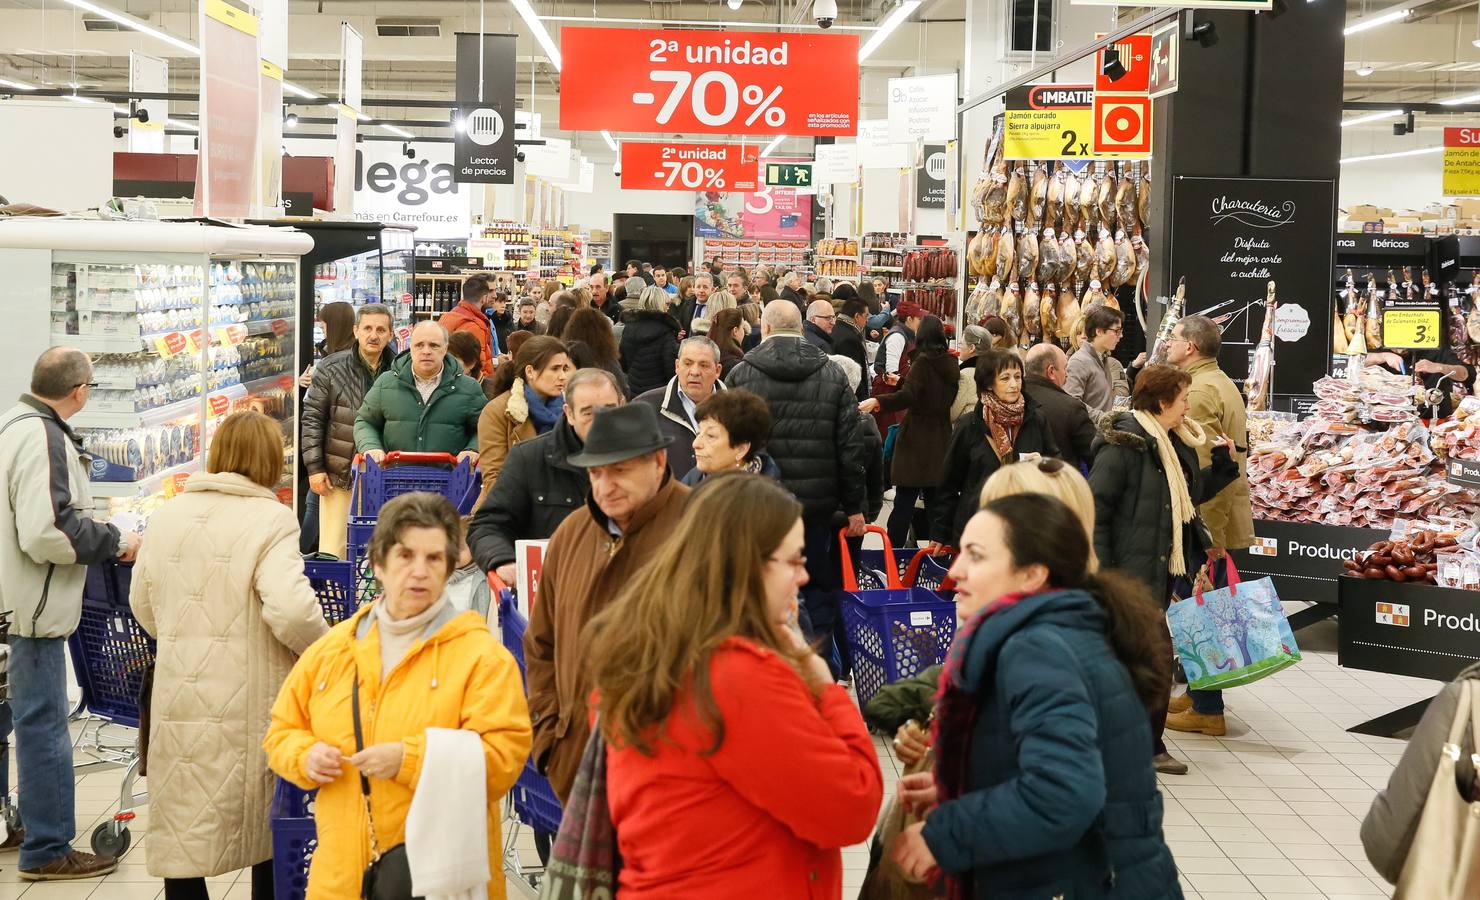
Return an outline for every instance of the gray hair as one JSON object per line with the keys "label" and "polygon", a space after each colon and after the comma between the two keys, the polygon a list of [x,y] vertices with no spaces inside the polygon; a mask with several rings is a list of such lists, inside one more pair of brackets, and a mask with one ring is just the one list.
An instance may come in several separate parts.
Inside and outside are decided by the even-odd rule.
{"label": "gray hair", "polygon": [[564,397],[567,404],[572,404],[577,388],[596,382],[604,382],[609,385],[619,398],[619,404],[625,402],[622,391],[614,375],[609,371],[603,368],[587,367],[578,370],[569,376],[564,391]]}
{"label": "gray hair", "polygon": [[639,309],[664,312],[668,311],[670,304],[670,296],[664,289],[653,285],[644,288],[639,296]]}
{"label": "gray hair", "polygon": [[62,400],[79,387],[89,383],[92,375],[92,365],[89,356],[82,351],[72,347],[54,346],[43,352],[38,358],[33,368],[30,390],[35,397],[45,400]]}
{"label": "gray hair", "polygon": [[387,318],[388,322],[394,324],[394,317],[391,311],[386,305],[378,303],[368,303],[357,308],[355,318],[355,322],[356,326],[360,325],[367,316],[379,315]]}
{"label": "gray hair", "polygon": [[679,352],[681,356],[686,348],[692,347],[702,347],[712,353],[717,364],[721,358],[721,353],[720,349],[716,343],[707,337],[696,335],[685,339],[680,345]]}
{"label": "gray hair", "polygon": [[830,362],[842,371],[849,383],[851,391],[856,392],[862,379],[862,369],[858,362],[846,356],[838,355],[829,355]]}
{"label": "gray hair", "polygon": [[814,300],[809,304],[806,312],[809,319],[820,315],[826,315],[835,311],[831,301],[825,300]]}
{"label": "gray hair", "polygon": [[799,332],[802,327],[801,314],[795,304],[788,302],[773,302],[765,307],[762,313],[763,324],[768,325],[774,331],[786,331]]}
{"label": "gray hair", "polygon": [[831,278],[826,276],[822,276],[817,278],[815,285],[817,292],[831,294],[834,288],[834,284]]}
{"label": "gray hair", "polygon": [[1197,350],[1201,357],[1216,360],[1221,349],[1221,331],[1216,323],[1205,315],[1189,315],[1179,320],[1177,324],[1181,329],[1182,337],[1188,340]]}
{"label": "gray hair", "polygon": [[966,346],[979,348],[992,346],[993,337],[990,331],[984,327],[977,325],[968,325],[962,331],[962,343]]}
{"label": "gray hair", "polygon": [[716,283],[715,277],[709,272],[705,271],[701,271],[693,276],[696,284],[700,279],[707,280],[712,287],[714,287]]}

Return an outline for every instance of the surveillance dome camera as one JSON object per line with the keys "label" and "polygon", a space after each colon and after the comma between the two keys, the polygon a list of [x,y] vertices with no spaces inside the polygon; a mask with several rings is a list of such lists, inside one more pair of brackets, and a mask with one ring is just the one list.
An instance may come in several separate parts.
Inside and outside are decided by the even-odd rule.
{"label": "surveillance dome camera", "polygon": [[409,159],[414,159],[416,155],[413,147],[408,143],[403,143],[403,155]]}
{"label": "surveillance dome camera", "polygon": [[134,117],[141,123],[148,123],[150,119],[148,109],[141,107],[135,110]]}
{"label": "surveillance dome camera", "polygon": [[115,139],[124,137],[125,129],[120,125],[114,125],[112,131]]}
{"label": "surveillance dome camera", "polygon": [[814,17],[818,26],[823,29],[828,29],[833,25],[838,13],[838,6],[836,0],[814,0]]}
{"label": "surveillance dome camera", "polygon": [[613,167],[613,171],[616,176],[620,176],[622,172],[621,163],[619,161],[614,163]]}
{"label": "surveillance dome camera", "polygon": [[526,155],[524,151],[520,150],[516,150],[515,157],[516,161],[521,163],[525,161]]}

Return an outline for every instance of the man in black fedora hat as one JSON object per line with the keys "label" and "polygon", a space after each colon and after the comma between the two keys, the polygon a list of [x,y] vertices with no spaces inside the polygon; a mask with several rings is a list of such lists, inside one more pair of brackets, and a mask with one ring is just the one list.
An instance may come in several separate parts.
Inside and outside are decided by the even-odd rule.
{"label": "man in black fedora hat", "polygon": [[570,514],[550,538],[525,640],[529,705],[534,729],[533,762],[548,778],[563,803],[568,797],[589,732],[587,702],[592,687],[584,667],[585,650],[580,637],[585,624],[608,604],[676,529],[689,489],[670,476],[666,451],[672,439],[661,431],[653,407],[636,403],[597,411],[581,452],[570,455],[568,462],[589,472],[591,491],[584,508]]}

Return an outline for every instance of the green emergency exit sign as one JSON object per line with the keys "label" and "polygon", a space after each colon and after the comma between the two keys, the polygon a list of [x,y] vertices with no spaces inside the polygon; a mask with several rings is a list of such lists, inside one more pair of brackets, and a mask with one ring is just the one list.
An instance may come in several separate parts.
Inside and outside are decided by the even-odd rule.
{"label": "green emergency exit sign", "polygon": [[811,164],[774,163],[765,165],[765,182],[768,186],[791,187],[809,187],[813,184]]}

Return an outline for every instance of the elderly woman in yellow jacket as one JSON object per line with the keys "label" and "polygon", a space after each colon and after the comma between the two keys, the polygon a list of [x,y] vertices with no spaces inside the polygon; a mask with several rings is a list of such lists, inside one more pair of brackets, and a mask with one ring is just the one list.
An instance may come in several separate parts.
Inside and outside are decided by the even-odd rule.
{"label": "elderly woman in yellow jacket", "polygon": [[[274,707],[272,724],[264,743],[271,769],[303,789],[319,788],[315,811],[318,843],[309,874],[307,900],[355,900],[360,896],[361,876],[371,857],[371,839],[359,777],[368,776],[375,843],[382,852],[407,840],[406,819],[423,773],[429,728],[467,730],[479,735],[484,757],[490,898],[505,898],[498,803],[514,783],[530,751],[531,726],[518,666],[477,613],[453,610],[443,590],[462,546],[461,523],[453,506],[439,495],[414,493],[395,498],[383,507],[368,553],[385,594],[310,647],[291,672]],[[364,749],[357,750],[351,696],[357,680]]]}

